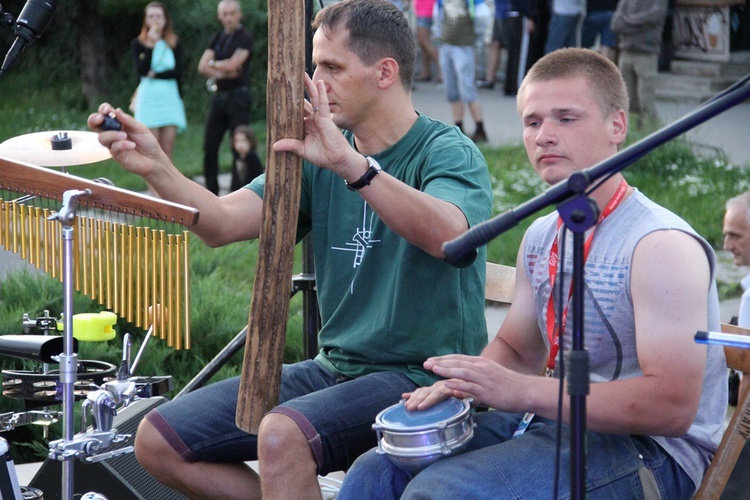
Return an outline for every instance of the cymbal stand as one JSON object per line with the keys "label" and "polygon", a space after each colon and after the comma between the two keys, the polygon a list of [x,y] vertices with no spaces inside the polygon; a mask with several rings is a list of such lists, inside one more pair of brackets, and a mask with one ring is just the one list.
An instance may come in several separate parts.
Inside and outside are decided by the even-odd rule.
{"label": "cymbal stand", "polygon": [[[79,198],[92,194],[88,188],[84,190],[68,190],[63,193],[63,205],[59,211],[50,216],[50,220],[57,220],[62,224],[63,252],[63,297],[64,347],[63,353],[59,357],[59,368],[63,405],[63,438],[49,443],[50,452],[48,458],[62,461],[62,475],[61,496],[63,500],[72,500],[74,492],[73,481],[73,459],[80,458],[88,462],[98,461],[132,451],[132,448],[124,448],[107,453],[98,454],[99,451],[131,437],[127,435],[119,435],[111,426],[116,404],[120,400],[128,401],[134,391],[121,380],[121,372],[118,375],[118,392],[116,396],[106,390],[102,389],[89,394],[84,405],[84,427],[78,436],[74,436],[74,388],[77,375],[77,356],[75,352],[73,331],[74,265],[73,247],[77,204]],[[85,416],[86,412],[92,405],[96,414],[96,422],[92,432],[86,433]],[[130,337],[126,336],[125,358],[129,363],[129,349]],[[129,370],[125,370],[122,374],[129,377]]]}
{"label": "cymbal stand", "polygon": [[[74,261],[73,247],[77,204],[80,197],[91,195],[90,189],[84,190],[69,190],[63,193],[63,204],[60,210],[50,216],[50,220],[56,220],[62,224],[63,254],[63,311],[64,333],[64,349],[59,361],[59,370],[63,404],[63,433],[62,446],[72,441],[74,434],[74,387],[77,376],[77,355],[74,351],[73,339]],[[57,452],[58,445],[53,442],[50,446],[50,456],[62,461],[62,480],[61,491],[63,500],[73,500],[73,463],[70,456],[63,454],[59,459]]]}

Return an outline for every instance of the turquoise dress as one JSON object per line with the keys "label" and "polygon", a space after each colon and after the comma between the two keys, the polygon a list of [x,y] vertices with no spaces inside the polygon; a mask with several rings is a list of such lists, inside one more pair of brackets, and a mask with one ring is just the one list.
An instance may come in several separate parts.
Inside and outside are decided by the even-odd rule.
{"label": "turquoise dress", "polygon": [[158,78],[159,74],[175,70],[176,60],[174,52],[164,40],[159,40],[155,45],[152,52],[150,68],[155,73],[155,77],[142,76],[134,103],[134,115],[136,119],[150,128],[155,128],[172,125],[176,126],[179,133],[187,127],[184,105],[179,92],[177,78]]}

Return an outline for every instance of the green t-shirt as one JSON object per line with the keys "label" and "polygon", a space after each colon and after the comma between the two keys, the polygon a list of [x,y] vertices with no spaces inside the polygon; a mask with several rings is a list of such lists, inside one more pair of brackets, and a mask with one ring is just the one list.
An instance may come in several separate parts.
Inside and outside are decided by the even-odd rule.
{"label": "green t-shirt", "polygon": [[[322,322],[318,338],[320,350],[316,360],[328,368],[349,377],[387,370],[402,371],[418,385],[430,385],[437,377],[421,368],[428,356],[457,353],[478,354],[486,343],[486,327],[484,317],[484,287],[486,252],[482,247],[472,265],[464,268],[454,267],[414,246],[388,228],[358,194],[347,189],[342,179],[332,172],[304,162],[298,236],[312,232],[317,290]],[[412,129],[395,145],[374,156],[386,173],[417,189],[458,206],[472,226],[487,219],[491,212],[491,190],[486,162],[475,145],[455,128],[421,114]],[[266,176],[260,176],[249,186],[262,197]],[[351,144],[353,134],[344,132]]]}

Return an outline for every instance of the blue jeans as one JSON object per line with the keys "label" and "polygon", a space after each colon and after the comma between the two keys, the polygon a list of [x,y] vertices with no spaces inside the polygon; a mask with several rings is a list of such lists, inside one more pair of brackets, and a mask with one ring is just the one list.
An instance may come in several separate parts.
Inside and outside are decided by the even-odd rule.
{"label": "blue jeans", "polygon": [[617,40],[615,35],[610,28],[611,21],[614,11],[595,11],[586,15],[583,22],[581,30],[581,46],[585,48],[592,48],[595,43],[597,34],[600,34],[600,45],[615,48],[617,47]]}
{"label": "blue jeans", "polygon": [[[330,472],[347,469],[356,457],[376,444],[376,436],[372,428],[376,415],[384,408],[397,403],[403,393],[413,391],[417,386],[403,374],[396,372],[383,372],[361,376],[355,379],[340,377],[323,368],[314,360],[283,366],[280,390],[280,405],[272,410],[286,415],[293,419],[305,433],[318,463],[318,473],[324,475]],[[230,463],[257,460],[257,437],[236,428],[235,421],[239,376],[203,387],[156,408],[145,417],[185,460]]]}
{"label": "blue jeans", "polygon": [[[468,443],[466,452],[437,461],[413,477],[391,463],[387,456],[377,454],[372,450],[358,458],[347,474],[337,499],[446,499],[463,498],[524,499],[550,498],[552,494],[556,455],[556,423],[536,417],[522,436],[510,439],[523,415],[490,411],[474,415],[477,426],[473,439]],[[690,499],[695,491],[695,486],[685,472],[652,439],[642,436],[614,435],[588,432],[587,437],[587,469],[585,490],[589,499],[607,499],[643,498],[641,478],[644,474],[653,480],[664,499]],[[570,427],[563,426],[558,490],[559,498],[570,498]]]}
{"label": "blue jeans", "polygon": [[472,46],[458,46],[442,43],[439,50],[441,68],[445,85],[447,99],[451,104],[460,100],[468,104],[476,101],[478,98],[475,81],[475,69],[476,65],[474,47]]}
{"label": "blue jeans", "polygon": [[547,41],[545,47],[545,53],[549,53],[560,48],[567,47],[573,47],[577,46],[577,33],[578,23],[581,16],[577,14],[573,15],[569,15],[553,14],[549,24]]}

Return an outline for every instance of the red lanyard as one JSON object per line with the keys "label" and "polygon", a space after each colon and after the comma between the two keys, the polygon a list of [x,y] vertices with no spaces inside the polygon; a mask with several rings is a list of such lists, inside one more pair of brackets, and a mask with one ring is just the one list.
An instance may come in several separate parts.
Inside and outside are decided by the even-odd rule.
{"label": "red lanyard", "polygon": [[[547,335],[550,342],[550,351],[548,361],[548,370],[554,370],[556,357],[559,350],[559,341],[560,332],[564,332],[566,326],[568,306],[573,293],[573,285],[572,280],[570,287],[567,301],[562,314],[561,323],[559,327],[556,323],[554,300],[554,287],[556,279],[559,256],[558,253],[558,245],[559,229],[562,224],[562,219],[558,216],[557,225],[558,232],[556,235],[551,248],[549,259],[550,291],[547,312]],[[584,244],[584,263],[587,259],[595,231],[598,224],[614,211],[623,199],[629,186],[624,178],[617,190],[606,206],[604,210],[600,215],[597,221],[597,225],[591,231]]]}

